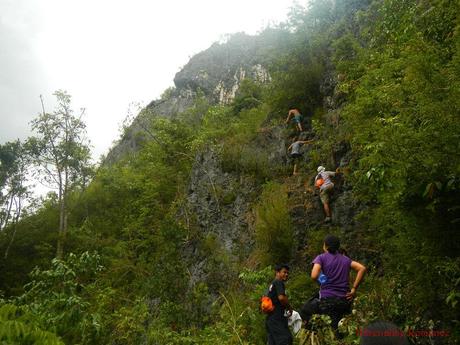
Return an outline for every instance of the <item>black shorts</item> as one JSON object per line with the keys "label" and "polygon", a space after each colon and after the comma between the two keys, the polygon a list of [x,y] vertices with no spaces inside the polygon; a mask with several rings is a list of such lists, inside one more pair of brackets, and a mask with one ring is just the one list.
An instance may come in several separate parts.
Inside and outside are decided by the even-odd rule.
{"label": "black shorts", "polygon": [[288,324],[287,318],[283,317],[283,319],[271,318],[267,318],[266,322],[266,326],[268,341],[268,345],[292,345],[293,339]]}
{"label": "black shorts", "polygon": [[290,154],[290,160],[295,163],[296,162],[297,162],[301,159],[302,155],[303,154],[297,153],[292,153],[294,154]]}
{"label": "black shorts", "polygon": [[335,329],[337,329],[339,320],[351,312],[351,301],[349,301],[344,298],[335,298],[335,297],[320,299],[314,297],[307,301],[302,307],[300,313],[301,316],[304,321],[308,321],[313,314],[321,314],[330,316],[331,320],[331,326]]}

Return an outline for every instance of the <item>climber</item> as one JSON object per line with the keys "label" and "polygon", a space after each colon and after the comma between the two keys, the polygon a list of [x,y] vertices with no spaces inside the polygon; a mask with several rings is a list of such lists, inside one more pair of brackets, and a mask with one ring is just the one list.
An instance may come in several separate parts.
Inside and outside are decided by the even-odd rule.
{"label": "climber", "polygon": [[325,222],[329,222],[331,219],[331,213],[329,205],[329,194],[333,191],[334,185],[330,178],[331,176],[335,176],[339,171],[338,167],[335,172],[330,171],[326,171],[326,170],[323,166],[319,166],[317,169],[318,174],[315,178],[315,187],[319,188],[320,194],[320,198],[323,205],[324,211],[326,216],[325,218]]}
{"label": "climber", "polygon": [[289,273],[289,267],[287,264],[275,265],[275,277],[268,290],[267,296],[271,298],[275,308],[271,313],[267,315],[266,322],[266,328],[268,336],[268,345],[291,345],[293,341],[292,335],[288,326],[288,318],[292,313],[292,309],[289,304],[288,297],[286,296],[285,283],[288,279]]}
{"label": "climber", "polygon": [[294,164],[293,173],[293,175],[297,175],[297,165],[298,161],[302,156],[301,152],[300,154],[300,149],[303,145],[312,143],[315,140],[298,140],[298,138],[294,138],[292,144],[288,147],[288,151],[290,151],[290,156]]}
{"label": "climber", "polygon": [[[331,325],[338,336],[340,337],[337,331],[339,320],[346,314],[350,313],[352,301],[356,294],[356,291],[364,276],[366,269],[367,268],[360,263],[352,260],[348,257],[340,253],[340,242],[339,238],[333,235],[329,235],[324,238],[323,249],[324,253],[319,255],[312,261],[313,267],[311,273],[311,278],[316,281],[322,272],[324,276],[320,284],[319,298],[312,298],[303,305],[300,311],[301,316],[305,325],[307,324],[312,314],[324,314],[330,316],[332,321]],[[349,279],[350,269],[355,270],[357,274],[350,291],[349,287],[350,277]]]}
{"label": "climber", "polygon": [[289,110],[288,115],[285,121],[285,122],[287,125],[291,118],[293,118],[294,121],[300,133],[301,132],[303,131],[302,124],[302,118],[303,118],[300,112],[297,108],[293,108]]}

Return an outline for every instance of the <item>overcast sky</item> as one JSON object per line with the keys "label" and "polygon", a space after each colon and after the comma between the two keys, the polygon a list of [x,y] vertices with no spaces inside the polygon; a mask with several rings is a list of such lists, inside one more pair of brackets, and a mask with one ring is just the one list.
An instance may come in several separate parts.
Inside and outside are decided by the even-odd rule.
{"label": "overcast sky", "polygon": [[60,89],[65,90],[72,96],[74,110],[86,108],[84,119],[93,148],[93,156],[97,159],[108,151],[114,140],[118,139],[120,126],[131,103],[138,102],[145,105],[158,98],[165,89],[173,85],[174,76],[188,61],[191,56],[205,49],[228,34],[242,31],[253,35],[270,23],[284,21],[293,0],[126,0],[0,0],[0,143],[29,136],[30,122],[41,111],[40,94],[44,97],[46,110],[52,112],[54,99],[53,92]]}

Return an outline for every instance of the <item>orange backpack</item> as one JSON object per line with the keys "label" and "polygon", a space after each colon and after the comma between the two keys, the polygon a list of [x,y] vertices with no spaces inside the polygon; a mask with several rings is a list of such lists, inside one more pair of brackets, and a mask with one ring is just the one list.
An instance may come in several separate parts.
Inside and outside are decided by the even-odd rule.
{"label": "orange backpack", "polygon": [[271,298],[267,296],[262,296],[260,300],[261,304],[260,303],[260,307],[263,313],[269,314],[269,313],[273,312],[274,308],[275,308],[274,306]]}
{"label": "orange backpack", "polygon": [[324,179],[320,178],[318,178],[315,183],[315,185],[317,188],[321,188],[319,187],[324,183]]}

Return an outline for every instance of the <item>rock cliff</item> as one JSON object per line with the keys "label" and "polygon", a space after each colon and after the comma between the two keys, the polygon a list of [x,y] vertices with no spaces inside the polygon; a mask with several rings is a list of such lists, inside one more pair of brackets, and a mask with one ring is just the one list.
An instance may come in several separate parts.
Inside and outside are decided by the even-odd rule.
{"label": "rock cliff", "polygon": [[253,36],[240,33],[229,36],[226,42],[216,43],[206,50],[192,57],[188,63],[177,73],[174,79],[175,87],[166,91],[160,99],[152,101],[146,108],[143,115],[139,115],[108,154],[105,162],[109,164],[119,160],[124,154],[135,151],[145,136],[146,128],[148,128],[152,117],[156,116],[165,117],[173,117],[189,109],[194,103],[198,95],[203,95],[212,104],[229,104],[234,98],[243,79],[248,78],[261,83],[269,82],[271,78],[267,66],[271,57],[270,53],[279,43],[280,38],[272,32],[273,30],[268,29],[259,35]]}
{"label": "rock cliff", "polygon": [[[254,250],[254,208],[265,181],[226,168],[222,156],[222,146],[215,145],[197,154],[191,171],[185,203],[177,216],[188,219],[198,230],[201,241],[190,243],[185,249],[185,256],[190,263],[191,284],[209,281],[226,281],[234,272],[228,272],[218,279],[209,279],[210,274],[222,274],[216,267],[212,268],[211,258],[203,252],[203,241],[209,237],[219,243],[220,250],[232,260],[242,260]],[[280,44],[269,31],[257,36],[238,34],[231,36],[226,43],[215,43],[208,49],[194,56],[174,78],[175,88],[166,91],[161,99],[153,101],[146,107],[148,111],[138,116],[119,143],[113,148],[108,157],[109,162],[119,159],[123,154],[136,150],[140,141],[144,140],[146,131],[153,116],[168,117],[172,118],[186,111],[192,106],[199,95],[204,97],[212,104],[229,104],[234,98],[243,78],[250,78],[261,83],[270,82],[268,68],[271,49]],[[306,170],[311,146],[307,145],[303,148],[304,170],[300,176],[291,176],[292,170],[286,152],[293,135],[281,121],[270,122],[272,116],[267,116],[267,123],[246,146],[253,156],[262,160],[267,169],[281,171],[278,183],[284,184],[288,193],[289,209],[294,228],[296,248],[292,250],[296,261],[300,258],[311,233],[329,228],[340,229],[344,240],[355,225],[353,218],[363,206],[357,204],[345,177],[339,176],[335,179],[336,187],[332,197],[332,224],[323,224],[324,216],[321,202],[313,187],[316,169]],[[323,101],[324,120],[337,128],[340,117],[341,97],[336,89],[337,79],[335,71],[330,66],[322,78],[320,90]],[[351,150],[348,144],[339,142],[332,145],[329,169],[348,166]],[[318,139],[312,127],[311,118],[306,118],[304,125],[306,130],[304,139]]]}

